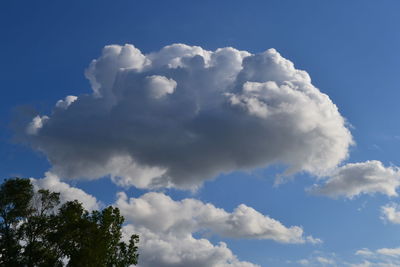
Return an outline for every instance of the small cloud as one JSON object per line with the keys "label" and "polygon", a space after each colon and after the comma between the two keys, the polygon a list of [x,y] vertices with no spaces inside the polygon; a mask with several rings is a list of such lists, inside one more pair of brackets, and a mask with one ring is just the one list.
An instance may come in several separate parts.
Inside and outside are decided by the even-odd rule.
{"label": "small cloud", "polygon": [[396,257],[400,257],[400,247],[398,248],[382,248],[377,250],[377,253],[388,256]]}
{"label": "small cloud", "polygon": [[336,256],[334,253],[326,253],[319,251],[314,251],[311,256],[307,258],[301,259],[296,262],[298,264],[302,266],[313,267],[319,267],[323,266],[329,267],[327,266],[333,267],[340,266]]}
{"label": "small cloud", "polygon": [[381,248],[374,251],[367,248],[364,248],[356,251],[355,255],[359,256],[367,259],[360,263],[348,264],[352,267],[391,267],[400,266],[400,248]]}
{"label": "small cloud", "polygon": [[358,250],[355,252],[355,256],[356,255],[364,257],[371,257],[375,256],[375,253],[367,248],[363,248],[363,249]]}
{"label": "small cloud", "polygon": [[397,195],[396,190],[400,184],[400,172],[398,167],[386,167],[379,161],[365,161],[367,162],[355,163],[350,163],[336,169],[328,179],[322,184],[315,185],[308,190],[315,194],[324,195],[335,198],[341,196],[351,198],[363,194],[369,194],[380,193],[392,197]]}
{"label": "small cloud", "polygon": [[400,224],[400,207],[398,204],[394,203],[390,203],[386,205],[381,207],[381,215],[382,213],[381,219],[383,219],[385,221],[395,224]]}

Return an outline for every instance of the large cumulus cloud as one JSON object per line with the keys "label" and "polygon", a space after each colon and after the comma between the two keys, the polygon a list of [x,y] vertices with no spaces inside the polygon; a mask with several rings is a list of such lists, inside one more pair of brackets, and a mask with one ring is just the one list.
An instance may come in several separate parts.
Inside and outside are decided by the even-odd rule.
{"label": "large cumulus cloud", "polygon": [[98,59],[92,61],[85,73],[91,84],[94,93],[88,95],[70,96],[58,102],[51,115],[38,115],[24,128],[26,140],[35,148],[46,154],[53,167],[52,171],[63,177],[72,178],[96,178],[109,175],[119,184],[136,186],[141,188],[168,187],[193,188],[221,173],[263,167],[276,163],[285,164],[288,174],[303,171],[318,175],[334,167],[347,157],[348,148],[352,143],[352,137],[335,105],[328,97],[312,85],[310,77],[305,71],[297,70],[291,62],[272,49],[259,54],[252,54],[232,48],[225,48],[210,51],[194,46],[175,44],[163,48],[157,52],[144,55],[132,45],[120,46],[116,45],[106,46]]}

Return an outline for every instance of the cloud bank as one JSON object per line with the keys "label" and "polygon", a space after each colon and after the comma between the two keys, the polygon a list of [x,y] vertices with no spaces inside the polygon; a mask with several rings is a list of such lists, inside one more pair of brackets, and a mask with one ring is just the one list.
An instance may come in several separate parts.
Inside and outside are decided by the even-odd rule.
{"label": "cloud bank", "polygon": [[124,229],[127,237],[131,233],[138,233],[141,239],[139,247],[142,261],[138,264],[143,267],[158,266],[162,267],[173,266],[215,267],[226,266],[238,267],[257,266],[251,263],[239,261],[223,242],[214,245],[204,238],[195,238],[194,233],[203,236],[216,235],[229,238],[254,239],[268,239],[287,244],[310,243],[320,243],[321,240],[309,236],[305,236],[301,227],[296,226],[286,227],[280,222],[262,214],[244,204],[240,205],[231,213],[210,204],[206,204],[198,200],[192,199],[184,199],[176,202],[164,193],[146,193],[138,198],[128,198],[125,193],[119,193],[115,206],[119,208],[129,224]]}
{"label": "cloud bank", "polygon": [[[123,228],[123,237],[127,238],[134,233],[140,235],[139,251],[140,255],[139,266],[144,267],[182,267],[186,266],[201,267],[255,267],[260,266],[249,262],[239,260],[224,242],[213,244],[203,236],[216,235],[220,237],[243,239],[267,239],[287,244],[321,243],[321,240],[310,236],[305,236],[301,227],[297,226],[287,227],[278,221],[260,213],[252,208],[242,204],[230,213],[211,204],[207,204],[195,199],[190,198],[177,201],[162,193],[151,192],[136,198],[128,198],[125,193],[119,192],[113,206],[118,207],[125,218],[126,223]],[[30,178],[36,188],[48,189],[53,192],[60,192],[61,202],[65,202],[76,199],[82,202],[85,208],[91,210],[99,208],[100,204],[95,197],[86,193],[82,190],[60,181],[58,177],[51,173],[46,173],[46,177],[41,179]]]}
{"label": "cloud bank", "polygon": [[400,248],[381,248],[374,251],[367,248],[362,248],[364,249],[357,250],[355,254],[356,255],[364,258],[363,263],[355,264],[348,264],[352,267],[391,267],[400,266]]}
{"label": "cloud bank", "polygon": [[208,52],[200,47],[175,44],[163,48],[158,52],[144,54],[132,45],[114,45],[106,46],[98,59],[92,61],[85,73],[90,82],[93,93],[88,95],[70,96],[57,102],[52,113],[48,115],[37,115],[24,128],[24,139],[34,148],[43,152],[52,164],[52,172],[67,178],[96,178],[108,175],[118,184],[143,188],[169,187],[192,188],[222,173],[264,167],[276,163],[287,165],[287,174],[303,171],[318,175],[334,167],[347,157],[349,147],[352,143],[352,137],[334,103],[314,86],[307,72],[295,68],[292,62],[284,58],[273,48],[257,55],[227,47]]}
{"label": "cloud bank", "polygon": [[132,222],[137,227],[144,227],[154,233],[172,233],[176,236],[186,236],[196,232],[204,231],[224,237],[232,238],[257,239],[269,239],[283,243],[320,243],[320,239],[315,239],[310,236],[304,237],[302,228],[297,226],[286,227],[278,221],[266,216],[243,204],[239,205],[231,214],[210,204],[206,204],[198,200],[192,199],[185,199],[181,201],[175,201],[165,194],[152,192],[145,194],[139,198],[132,198],[128,199],[125,193],[119,193],[116,205],[128,221]]}
{"label": "cloud bank", "polygon": [[396,191],[400,184],[400,170],[396,167],[386,167],[379,161],[368,161],[364,162],[347,164],[334,170],[333,174],[322,185],[316,185],[310,189],[311,192],[332,197],[337,197],[341,196],[351,198],[361,194],[369,194],[380,193],[389,196],[396,196],[398,195]]}

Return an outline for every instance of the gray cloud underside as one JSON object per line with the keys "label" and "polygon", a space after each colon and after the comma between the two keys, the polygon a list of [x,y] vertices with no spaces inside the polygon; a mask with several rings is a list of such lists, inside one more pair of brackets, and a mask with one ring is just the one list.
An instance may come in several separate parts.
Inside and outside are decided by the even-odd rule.
{"label": "gray cloud underside", "polygon": [[222,173],[264,167],[277,162],[288,166],[287,173],[305,171],[318,175],[334,167],[347,157],[349,147],[353,141],[344,119],[330,99],[313,86],[309,75],[304,71],[295,69],[293,63],[283,57],[273,48],[257,55],[231,48],[224,48],[213,51],[207,51],[199,47],[175,44],[165,47],[157,52],[145,55],[131,45],[120,46],[116,45],[106,46],[98,59],[92,61],[85,73],[91,84],[94,93],[77,97],[69,96],[59,101],[50,115],[37,115],[24,129],[25,139],[31,146],[45,154],[53,166],[52,171],[65,178],[96,178],[109,175],[120,185],[132,185],[142,188],[166,187],[192,188]]}

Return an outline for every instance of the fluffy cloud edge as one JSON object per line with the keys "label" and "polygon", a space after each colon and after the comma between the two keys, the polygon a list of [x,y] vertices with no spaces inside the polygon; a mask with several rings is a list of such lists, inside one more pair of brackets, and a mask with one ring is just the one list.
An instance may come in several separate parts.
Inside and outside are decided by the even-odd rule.
{"label": "fluffy cloud edge", "polygon": [[222,237],[244,239],[268,239],[282,243],[295,244],[310,243],[315,244],[322,243],[322,240],[309,236],[305,236],[302,227],[296,226],[286,227],[281,222],[260,213],[254,209],[246,205],[242,204],[237,207],[230,213],[209,203],[204,203],[195,199],[185,199],[178,201],[172,199],[163,193],[159,193],[153,192],[144,194],[138,198],[128,198],[125,193],[120,192],[115,205],[120,208],[122,214],[131,222],[138,226],[144,226],[154,232],[161,233],[173,233],[180,236],[185,236],[201,231],[208,231],[212,234],[218,235]]}
{"label": "fluffy cloud edge", "polygon": [[389,222],[395,224],[400,224],[400,205],[393,202],[391,202],[381,207],[381,219],[387,222]]}
{"label": "fluffy cloud edge", "polygon": [[36,190],[41,189],[46,189],[52,192],[60,193],[60,199],[61,203],[66,203],[64,202],[70,201],[77,200],[81,202],[84,208],[90,211],[99,209],[104,205],[99,201],[94,196],[87,193],[81,189],[72,186],[64,182],[62,182],[58,176],[51,172],[46,172],[44,178],[38,179],[34,178],[30,178],[30,180]]}
{"label": "fluffy cloud edge", "polygon": [[367,248],[363,248],[355,252],[355,255],[363,258],[363,263],[352,263],[348,265],[351,267],[391,267],[400,266],[400,247],[395,248],[381,248],[373,250]]}
{"label": "fluffy cloud edge", "polygon": [[25,141],[45,154],[53,166],[52,171],[65,178],[97,178],[109,175],[119,184],[141,188],[169,187],[192,188],[200,186],[205,180],[212,179],[220,174],[269,166],[276,163],[288,165],[287,175],[303,171],[316,175],[321,175],[348,157],[348,147],[353,144],[352,136],[336,105],[313,85],[307,72],[295,68],[292,62],[284,58],[273,48],[257,55],[227,47],[210,52],[200,47],[177,44],[167,46],[156,52],[145,54],[131,44],[105,46],[100,57],[91,62],[85,73],[91,84],[93,93],[88,95],[70,96],[58,101],[51,115],[37,115],[24,127]]}
{"label": "fluffy cloud edge", "polygon": [[[144,267],[157,266],[161,267],[184,266],[200,267],[204,266],[217,267],[260,267],[259,265],[239,260],[223,241],[213,245],[208,239],[201,237],[194,237],[194,234],[207,235],[211,234],[223,237],[241,239],[267,239],[286,244],[318,244],[322,242],[320,239],[309,236],[305,236],[302,228],[298,226],[286,227],[278,221],[260,213],[252,208],[242,204],[230,213],[211,204],[191,198],[176,201],[163,193],[150,192],[137,198],[128,198],[124,192],[118,192],[116,201],[112,205],[119,208],[127,223],[123,227],[123,238],[128,238],[130,234],[135,233],[140,235],[139,249],[141,256],[139,266]],[[104,205],[93,196],[78,188],[61,181],[59,177],[48,171],[43,179],[30,178],[36,190],[40,188],[47,189],[54,192],[60,192],[62,202],[78,199],[82,202],[85,208],[89,210],[99,209]]]}
{"label": "fluffy cloud edge", "polygon": [[329,177],[319,184],[315,184],[306,190],[313,194],[326,196],[334,198],[343,197],[350,199],[363,194],[368,194],[370,195],[378,193],[392,197],[398,196],[397,189],[400,184],[400,171],[398,167],[393,166],[385,167],[381,161],[374,160],[357,163],[349,163],[335,169]]}

